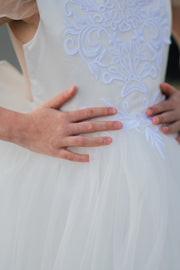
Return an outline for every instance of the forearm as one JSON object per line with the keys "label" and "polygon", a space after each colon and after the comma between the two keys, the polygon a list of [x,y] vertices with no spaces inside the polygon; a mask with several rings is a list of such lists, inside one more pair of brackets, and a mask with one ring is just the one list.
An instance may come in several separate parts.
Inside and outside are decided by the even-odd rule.
{"label": "forearm", "polygon": [[173,20],[172,29],[172,33],[176,39],[177,43],[178,41],[179,48],[180,46],[180,6],[173,6],[172,10],[173,12]]}
{"label": "forearm", "polygon": [[7,108],[0,107],[0,140],[8,141],[11,142],[15,142],[19,140],[21,136],[24,129],[25,123],[25,119],[24,114],[10,110],[6,109]]}

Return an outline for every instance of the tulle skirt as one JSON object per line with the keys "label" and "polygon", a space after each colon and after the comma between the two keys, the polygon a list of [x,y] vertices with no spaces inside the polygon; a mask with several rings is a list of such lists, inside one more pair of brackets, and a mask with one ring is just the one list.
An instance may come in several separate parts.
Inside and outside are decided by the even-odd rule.
{"label": "tulle skirt", "polygon": [[[113,138],[113,143],[107,146],[84,148],[71,148],[76,152],[90,154],[90,163],[77,163],[40,154],[8,142],[0,141],[0,269],[5,270],[156,270],[180,270],[180,172],[179,168],[180,156],[180,147],[172,135],[162,135],[165,143],[165,159],[148,143],[144,135],[134,130],[119,130],[110,132]],[[22,98],[23,94],[17,90],[16,95],[16,111],[28,112],[37,105]],[[2,89],[9,93],[16,89],[4,84]],[[21,74],[16,73],[16,79],[22,82]],[[16,71],[8,67],[9,72],[15,73]],[[1,105],[7,100],[4,93],[4,100]]]}

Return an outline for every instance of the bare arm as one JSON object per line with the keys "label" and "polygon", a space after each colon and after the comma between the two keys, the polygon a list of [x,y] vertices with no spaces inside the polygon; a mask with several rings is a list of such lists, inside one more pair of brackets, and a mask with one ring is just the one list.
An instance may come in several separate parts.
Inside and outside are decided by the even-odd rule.
{"label": "bare arm", "polygon": [[24,119],[23,114],[11,110],[5,109],[7,108],[0,107],[0,140],[9,141],[9,142],[13,142],[15,138],[19,136],[23,129],[23,127],[25,123]]}
{"label": "bare arm", "polygon": [[[69,112],[65,112],[59,111],[59,108],[76,94],[77,87],[72,87],[72,88],[62,92],[44,103],[31,112],[27,113],[20,113],[0,107],[0,140],[8,141],[14,143],[30,150],[36,152],[73,161],[84,162],[89,162],[89,155],[85,154],[79,154],[68,150],[67,147],[75,146],[82,147],[91,147],[107,145],[112,142],[112,138],[108,136],[92,137],[76,136],[78,135],[100,131],[114,130],[118,130],[122,128],[122,124],[118,121],[87,121],[87,120],[98,117],[112,115],[117,113],[116,108],[99,107],[95,107]],[[23,43],[28,42],[33,36],[38,24],[38,15],[37,13],[25,19],[7,21],[8,19],[4,17],[0,22],[0,26],[4,23],[9,22],[17,38]]]}
{"label": "bare arm", "polygon": [[175,38],[178,43],[179,47],[180,47],[180,0],[172,0],[172,17],[173,15],[172,22],[172,34],[173,34]]}
{"label": "bare arm", "polygon": [[59,108],[76,94],[77,88],[74,86],[69,89],[48,100],[29,113],[17,113],[0,107],[0,139],[14,143],[35,152],[73,161],[84,162],[89,162],[89,155],[85,154],[79,154],[68,150],[67,147],[75,146],[84,147],[91,147],[107,145],[112,142],[112,138],[108,136],[92,137],[76,136],[78,135],[100,131],[114,130],[118,130],[122,128],[122,123],[118,121],[86,121],[89,119],[93,119],[97,117],[113,115],[117,113],[116,108],[100,107],[94,107],[66,112],[59,111]]}

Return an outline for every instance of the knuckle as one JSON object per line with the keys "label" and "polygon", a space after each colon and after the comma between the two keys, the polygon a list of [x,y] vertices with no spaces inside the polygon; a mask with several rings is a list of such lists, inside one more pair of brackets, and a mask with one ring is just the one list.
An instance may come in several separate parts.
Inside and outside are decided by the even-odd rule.
{"label": "knuckle", "polygon": [[69,156],[68,153],[64,152],[60,154],[60,157],[64,159],[68,159]]}
{"label": "knuckle", "polygon": [[78,145],[82,145],[82,147],[85,143],[85,141],[83,137],[76,137],[75,140],[75,144]]}
{"label": "knuckle", "polygon": [[69,120],[71,115],[71,112],[67,111],[68,112],[61,112],[61,114],[62,114],[64,119]]}
{"label": "knuckle", "polygon": [[173,108],[175,108],[179,107],[179,98],[175,95],[171,98],[170,103]]}
{"label": "knuckle", "polygon": [[159,106],[158,105],[154,105],[153,108],[154,113],[157,113],[159,108]]}
{"label": "knuckle", "polygon": [[167,125],[167,133],[171,133],[170,134],[175,132],[176,128],[177,130],[177,125],[174,123],[172,124]]}
{"label": "knuckle", "polygon": [[60,123],[64,123],[69,121],[69,112],[64,112],[60,111],[59,117],[59,121]]}
{"label": "knuckle", "polygon": [[103,113],[105,114],[109,114],[110,112],[109,108],[107,107],[105,107]]}
{"label": "knuckle", "polygon": [[172,98],[168,100],[168,107],[172,108],[174,104],[174,102],[173,98]]}
{"label": "knuckle", "polygon": [[159,120],[160,123],[164,123],[165,122],[167,118],[163,115],[160,115],[158,116]]}
{"label": "knuckle", "polygon": [[175,129],[175,126],[173,125],[169,125],[167,131],[167,133],[173,133]]}
{"label": "knuckle", "polygon": [[87,162],[88,160],[88,156],[86,155],[80,154],[79,156],[78,154],[76,161],[79,162]]}
{"label": "knuckle", "polygon": [[112,121],[114,122],[109,122],[109,126],[107,126],[111,129],[115,129],[116,127],[116,122]]}
{"label": "knuckle", "polygon": [[105,143],[105,139],[103,138],[98,138],[97,141],[97,143],[101,145]]}
{"label": "knuckle", "polygon": [[87,129],[88,131],[92,131],[95,127],[95,124],[93,123],[88,123],[87,125]]}
{"label": "knuckle", "polygon": [[87,109],[86,113],[88,118],[92,116],[93,116],[94,112],[94,109],[90,108],[88,109]]}
{"label": "knuckle", "polygon": [[63,158],[70,161],[73,161],[74,159],[73,155],[72,155],[68,153],[64,153]]}
{"label": "knuckle", "polygon": [[70,127],[67,125],[62,125],[64,126],[60,129],[62,129],[64,134],[69,134],[70,132]]}
{"label": "knuckle", "polygon": [[107,121],[102,125],[104,126],[102,126],[104,130],[108,130],[113,128],[113,123],[109,121]]}
{"label": "knuckle", "polygon": [[163,111],[164,107],[164,104],[160,103],[161,104],[158,104],[156,108],[157,112],[157,113]]}
{"label": "knuckle", "polygon": [[72,126],[72,128],[69,128],[70,132],[73,134],[74,133],[79,134],[81,129],[82,129],[82,124],[78,124],[74,123]]}

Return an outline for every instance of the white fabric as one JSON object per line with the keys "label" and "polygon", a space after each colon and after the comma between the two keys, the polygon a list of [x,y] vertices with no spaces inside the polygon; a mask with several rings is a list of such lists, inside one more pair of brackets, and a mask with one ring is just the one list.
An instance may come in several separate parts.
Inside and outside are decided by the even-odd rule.
{"label": "white fabric", "polygon": [[[169,0],[127,1],[120,1],[37,0],[41,17],[38,29],[33,39],[23,46],[34,100],[32,103],[25,100],[19,111],[28,112],[47,99],[75,84],[78,88],[78,93],[73,99],[63,106],[61,110],[76,110],[83,107],[113,104],[119,111],[116,117],[124,123],[123,130],[106,132],[114,139],[110,146],[88,148],[72,147],[72,151],[91,154],[89,164],[76,163],[35,153],[8,142],[0,142],[0,265],[3,270],[152,270],[180,270],[180,240],[180,180],[179,171],[180,149],[174,135],[163,135],[158,126],[157,130],[144,113],[148,105],[164,98],[159,89],[159,84],[164,81],[171,29],[171,9]],[[104,132],[85,134],[83,136],[102,136]],[[113,116],[98,119],[111,120]]]}
{"label": "white fabric", "polygon": [[2,17],[6,17],[12,19],[17,20],[30,17],[31,16],[35,13],[34,12],[37,8],[36,0],[0,0],[0,18]]}

